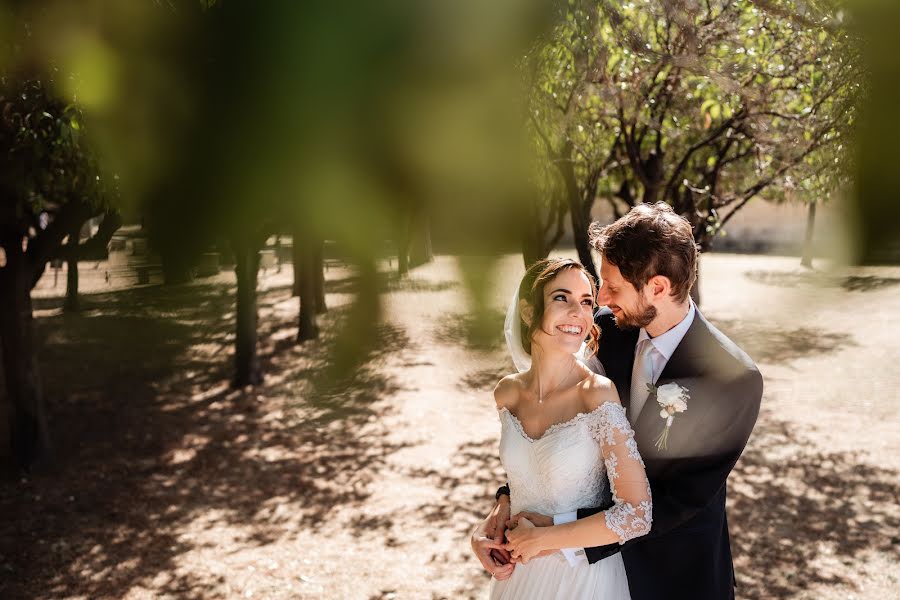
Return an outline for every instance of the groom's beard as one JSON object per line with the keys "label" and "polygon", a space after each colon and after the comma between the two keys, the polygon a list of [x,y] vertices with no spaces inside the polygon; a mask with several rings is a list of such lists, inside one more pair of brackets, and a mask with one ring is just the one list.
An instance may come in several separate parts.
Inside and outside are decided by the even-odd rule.
{"label": "groom's beard", "polygon": [[615,324],[619,329],[644,328],[648,326],[657,316],[657,310],[655,306],[645,304],[642,298],[634,314],[629,314],[620,306],[622,313],[621,317],[614,317]]}

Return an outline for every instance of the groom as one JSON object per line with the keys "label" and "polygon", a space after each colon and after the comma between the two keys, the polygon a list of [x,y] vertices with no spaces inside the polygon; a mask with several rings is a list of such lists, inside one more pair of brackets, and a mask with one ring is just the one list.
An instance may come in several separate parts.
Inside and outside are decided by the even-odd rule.
{"label": "groom", "polygon": [[[595,316],[602,333],[597,356],[617,388],[643,458],[652,492],[653,518],[651,533],[622,544],[562,550],[569,562],[596,562],[621,550],[632,600],[720,600],[734,598],[734,576],[726,514],[726,480],[747,442],[757,418],[763,387],[761,375],[750,358],[705,319],[688,296],[697,276],[698,253],[690,224],[664,203],[638,205],[614,223],[604,227],[594,222],[591,227],[591,244],[602,258],[598,304],[606,307]],[[472,539],[481,563],[492,566],[498,578],[510,577],[512,568],[491,557],[475,539],[501,539],[509,514],[509,488],[503,485],[497,493],[497,506]],[[672,382],[688,389],[687,409],[672,416],[665,445],[656,443],[668,422],[648,384],[660,387]],[[537,525],[548,526],[591,516],[607,507],[584,507],[571,514],[547,516],[522,513]]]}

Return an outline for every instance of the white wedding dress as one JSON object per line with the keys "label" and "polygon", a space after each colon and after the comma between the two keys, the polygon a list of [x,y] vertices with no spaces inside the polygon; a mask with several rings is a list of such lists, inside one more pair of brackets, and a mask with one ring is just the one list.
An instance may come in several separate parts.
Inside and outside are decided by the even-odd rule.
{"label": "white wedding dress", "polygon": [[[580,414],[568,421],[551,426],[539,439],[531,439],[515,415],[505,408],[499,410],[501,424],[500,457],[507,474],[511,501],[511,515],[525,510],[547,515],[567,513],[583,507],[599,506],[607,480],[611,483],[614,505],[604,515],[606,527],[622,542],[649,532],[652,516],[650,492],[632,429],[620,404],[606,401],[592,412]],[[551,555],[533,559],[526,564],[517,564],[511,577],[505,581],[491,580],[490,600],[566,599],[571,600],[629,600],[630,596],[623,562],[619,552],[592,565],[582,559],[573,567],[560,551]]]}

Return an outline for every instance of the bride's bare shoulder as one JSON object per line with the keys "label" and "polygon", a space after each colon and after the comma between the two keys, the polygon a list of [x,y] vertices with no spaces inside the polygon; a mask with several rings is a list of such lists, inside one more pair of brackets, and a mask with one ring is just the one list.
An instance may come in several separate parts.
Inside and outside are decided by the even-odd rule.
{"label": "bride's bare shoulder", "polygon": [[592,373],[581,383],[581,397],[584,404],[584,410],[589,412],[594,410],[606,402],[613,402],[620,405],[620,400],[618,392],[614,383],[608,378],[600,374]]}
{"label": "bride's bare shoulder", "polygon": [[524,384],[520,373],[516,373],[507,376],[500,380],[494,390],[494,398],[498,409],[503,408],[512,409],[518,400]]}

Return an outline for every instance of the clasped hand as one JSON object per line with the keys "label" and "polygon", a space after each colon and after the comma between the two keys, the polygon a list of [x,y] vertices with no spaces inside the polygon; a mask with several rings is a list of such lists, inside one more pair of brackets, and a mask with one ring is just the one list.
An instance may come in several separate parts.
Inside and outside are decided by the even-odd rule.
{"label": "clasped hand", "polygon": [[472,535],[471,542],[474,553],[485,569],[491,573],[498,580],[508,579],[514,571],[515,564],[505,546],[504,541],[505,525],[509,519],[509,501],[498,501],[494,509],[485,521],[478,525]]}
{"label": "clasped hand", "polygon": [[531,512],[524,511],[512,516],[506,524],[507,531],[506,536],[508,542],[502,547],[510,553],[513,562],[525,564],[530,560],[536,557],[544,556],[554,553],[557,549],[547,548],[544,544],[545,528],[553,526],[553,521],[551,517]]}
{"label": "clasped hand", "polygon": [[[553,525],[552,518],[537,513],[521,512],[507,519],[509,512],[508,503],[499,503],[486,520],[479,525],[472,534],[471,543],[476,556],[485,568],[498,580],[508,579],[512,574],[517,563],[525,564],[533,558],[552,554],[557,550],[543,548],[543,529]],[[505,536],[507,543],[503,542]]]}

